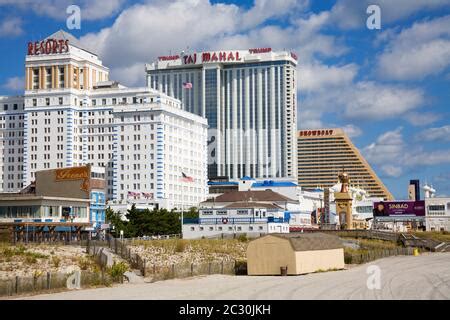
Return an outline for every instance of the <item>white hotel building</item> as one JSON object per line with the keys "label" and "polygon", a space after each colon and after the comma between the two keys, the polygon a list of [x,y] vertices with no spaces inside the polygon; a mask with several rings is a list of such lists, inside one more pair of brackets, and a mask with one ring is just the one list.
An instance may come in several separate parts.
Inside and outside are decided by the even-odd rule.
{"label": "white hotel building", "polygon": [[[106,167],[106,198],[115,203],[122,203],[139,198],[153,205],[168,208],[193,206],[204,200],[207,194],[207,119],[183,110],[180,101],[150,88],[127,88],[108,79],[109,69],[104,66],[95,53],[83,47],[76,38],[63,31],[59,31],[40,42],[29,45],[26,61],[25,92],[24,97],[0,97],[0,167],[2,171],[1,192],[16,192],[35,179],[34,173],[39,170],[89,164]],[[182,181],[182,172],[193,178],[193,182]]]}
{"label": "white hotel building", "polygon": [[[285,51],[275,52],[268,48],[259,49],[201,52],[159,57],[157,61],[146,66],[148,86],[181,100],[186,110],[207,118],[209,123],[208,138],[208,177],[225,176],[235,180],[248,175],[255,178],[297,177],[296,106],[297,76],[296,72],[297,58],[295,54]],[[184,88],[183,83],[192,85],[192,88]]]}

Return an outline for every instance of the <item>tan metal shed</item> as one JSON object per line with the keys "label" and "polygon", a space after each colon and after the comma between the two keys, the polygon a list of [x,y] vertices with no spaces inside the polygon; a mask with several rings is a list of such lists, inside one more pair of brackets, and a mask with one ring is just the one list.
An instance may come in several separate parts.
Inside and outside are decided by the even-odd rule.
{"label": "tan metal shed", "polygon": [[287,266],[287,275],[294,275],[303,274],[334,269],[344,269],[344,254],[342,242],[337,236],[321,233],[303,233],[301,234],[271,234],[254,240],[249,243],[247,250],[247,265],[248,275],[280,275],[280,268]]}

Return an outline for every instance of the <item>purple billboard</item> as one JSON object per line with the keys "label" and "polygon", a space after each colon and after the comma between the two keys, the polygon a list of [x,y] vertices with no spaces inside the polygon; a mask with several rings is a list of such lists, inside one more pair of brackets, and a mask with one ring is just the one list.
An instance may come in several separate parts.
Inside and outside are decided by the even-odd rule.
{"label": "purple billboard", "polygon": [[425,216],[425,201],[421,200],[415,201],[387,201],[375,202],[373,211],[374,217],[383,216]]}

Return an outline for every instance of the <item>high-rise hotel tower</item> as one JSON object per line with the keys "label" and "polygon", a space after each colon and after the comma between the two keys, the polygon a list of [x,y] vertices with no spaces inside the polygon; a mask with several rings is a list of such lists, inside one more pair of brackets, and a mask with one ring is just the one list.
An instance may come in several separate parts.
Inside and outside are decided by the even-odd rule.
{"label": "high-rise hotel tower", "polygon": [[295,54],[286,51],[275,52],[268,48],[257,49],[192,53],[159,57],[154,63],[146,65],[148,86],[181,100],[184,109],[207,118],[209,126],[208,133],[208,177],[228,176],[231,180],[247,176],[258,178],[297,177],[296,117],[296,72],[297,58]]}
{"label": "high-rise hotel tower", "polygon": [[98,56],[73,36],[63,31],[58,31],[45,39],[29,44],[25,64],[25,96],[15,97],[0,97],[1,108],[0,113],[0,192],[16,192],[35,180],[35,171],[90,164],[105,168],[106,198],[120,204],[137,200],[167,208],[195,206],[207,197],[207,119],[181,109],[181,101],[147,87],[128,88],[108,79],[109,69],[103,65]]}

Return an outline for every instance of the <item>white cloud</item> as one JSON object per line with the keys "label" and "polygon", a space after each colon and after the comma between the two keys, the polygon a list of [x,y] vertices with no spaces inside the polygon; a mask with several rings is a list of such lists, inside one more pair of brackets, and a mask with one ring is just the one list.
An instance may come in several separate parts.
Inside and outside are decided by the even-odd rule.
{"label": "white cloud", "polygon": [[446,126],[431,128],[427,129],[423,131],[416,135],[416,140],[421,141],[435,141],[439,140],[444,141],[450,141],[450,125],[444,125]]}
{"label": "white cloud", "polygon": [[372,82],[359,82],[340,96],[341,102],[344,106],[344,116],[348,118],[354,118],[375,120],[379,120],[401,116],[402,115],[421,106],[424,102],[424,94],[422,90],[418,89],[411,89],[398,86],[387,85],[383,85]]}
{"label": "white cloud", "polygon": [[8,79],[7,80],[3,87],[10,90],[15,91],[23,90],[24,88],[24,77],[12,77]]}
{"label": "white cloud", "polygon": [[405,169],[411,169],[416,167],[436,165],[446,164],[450,164],[450,150],[439,150],[427,151],[423,149],[422,145],[414,145],[405,143],[402,133],[401,127],[392,131],[388,131],[379,136],[376,141],[363,148],[362,152],[367,160],[372,163],[379,166],[384,174],[391,177],[397,177],[401,175]]}
{"label": "white cloud", "polygon": [[450,15],[428,21],[414,23],[411,27],[403,30],[399,33],[395,35],[390,34],[387,38],[391,40],[389,40],[384,51],[378,58],[377,72],[380,77],[395,80],[413,80],[422,79],[430,75],[435,75],[440,73],[450,66]]}
{"label": "white cloud", "polygon": [[352,124],[348,124],[342,127],[342,128],[345,133],[351,138],[354,138],[360,136],[362,133],[362,129],[357,126]]}
{"label": "white cloud", "polygon": [[96,20],[109,17],[118,12],[126,0],[110,0],[106,1],[102,0],[82,0],[75,2],[72,0],[42,0],[38,1],[32,0],[0,0],[0,6],[5,5],[12,5],[17,7],[22,10],[32,10],[37,14],[43,16],[48,16],[54,19],[60,20],[64,20],[69,16],[66,12],[67,7],[73,4],[75,4],[79,6],[81,10],[81,19],[92,20]]}
{"label": "white cloud", "polygon": [[405,115],[405,119],[410,123],[415,126],[424,126],[429,125],[435,122],[441,118],[441,115],[431,112],[409,112],[409,113]]}
{"label": "white cloud", "polygon": [[321,91],[329,89],[331,87],[339,87],[347,85],[352,82],[356,75],[359,67],[355,64],[349,64],[342,66],[329,66],[322,64],[315,63],[305,65],[301,64],[298,69],[298,80],[300,92]]}
{"label": "white cloud", "polygon": [[113,68],[110,71],[110,75],[111,79],[116,79],[120,78],[123,82],[130,86],[145,86],[145,69],[143,64],[139,63],[135,63],[135,64],[123,67]]}
{"label": "white cloud", "polygon": [[1,21],[0,22],[0,37],[9,37],[21,35],[24,32],[22,26],[23,22],[20,18],[14,17],[10,18],[6,18]]}
{"label": "white cloud", "polygon": [[[307,94],[299,102],[299,124],[303,126],[302,121],[320,120],[326,112],[328,114],[334,114],[341,119],[364,121],[372,121],[388,119],[400,117],[420,108],[425,102],[424,92],[420,89],[414,88],[407,88],[402,86],[381,84],[373,82],[367,82],[362,81],[354,83],[345,83],[341,86],[311,94]],[[300,82],[299,87],[303,86]]]}
{"label": "white cloud", "polygon": [[243,27],[253,27],[258,25],[270,18],[274,18],[276,17],[283,16],[288,13],[290,14],[294,13],[306,8],[309,4],[309,0],[279,0],[275,1],[267,0],[255,0],[254,5],[251,9],[243,14],[242,21]]}
{"label": "white cloud", "polygon": [[367,7],[372,4],[376,4],[380,6],[381,12],[382,29],[384,24],[387,24],[407,18],[419,12],[430,11],[439,9],[448,5],[448,0],[380,0],[376,1],[370,0],[338,0],[332,8],[331,13],[330,22],[337,25],[341,28],[345,29],[366,28],[366,21],[369,15],[366,12]]}
{"label": "white cloud", "polygon": [[402,168],[400,166],[390,165],[383,165],[382,164],[381,169],[387,176],[392,177],[400,177],[403,172]]}

